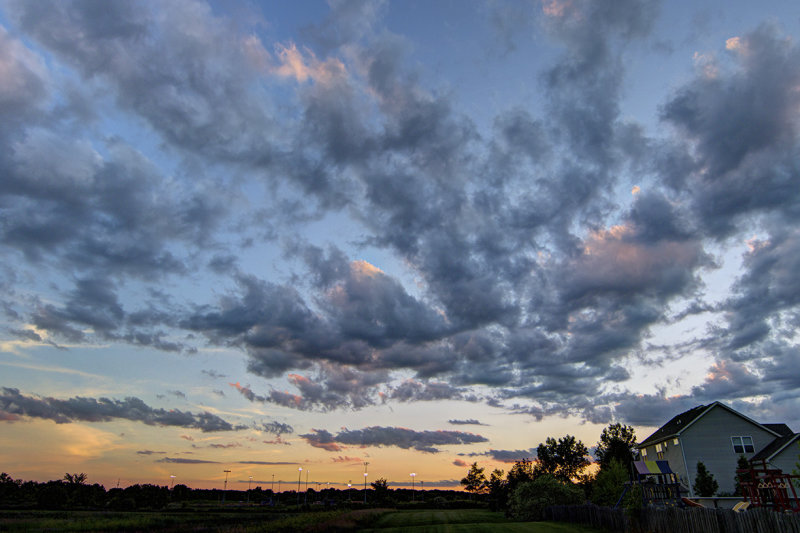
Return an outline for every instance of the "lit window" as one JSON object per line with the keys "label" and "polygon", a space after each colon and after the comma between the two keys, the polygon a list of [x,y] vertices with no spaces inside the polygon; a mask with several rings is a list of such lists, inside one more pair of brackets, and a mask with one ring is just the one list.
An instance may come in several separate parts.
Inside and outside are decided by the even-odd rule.
{"label": "lit window", "polygon": [[680,439],[676,438],[673,440],[673,444],[675,445],[679,445],[679,440]]}
{"label": "lit window", "polygon": [[748,436],[731,436],[734,452],[737,454],[754,453],[754,446],[753,442],[752,437]]}
{"label": "lit window", "polygon": [[641,449],[641,455],[642,457],[646,457],[647,456],[647,452],[646,448],[642,448],[644,449]]}
{"label": "lit window", "polygon": [[657,453],[662,451],[662,447],[660,443],[655,445],[655,449]]}

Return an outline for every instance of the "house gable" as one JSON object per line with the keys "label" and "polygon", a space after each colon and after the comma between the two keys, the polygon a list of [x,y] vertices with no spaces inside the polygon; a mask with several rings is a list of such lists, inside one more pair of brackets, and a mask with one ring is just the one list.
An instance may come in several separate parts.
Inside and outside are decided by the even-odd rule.
{"label": "house gable", "polygon": [[749,458],[783,436],[790,429],[784,424],[761,424],[720,402],[697,406],[674,417],[637,446],[643,458],[668,460],[674,471],[678,473],[681,484],[690,492],[696,473],[697,462],[703,462],[718,482],[720,492],[732,492],[734,488],[734,478],[737,460],[742,455]]}
{"label": "house gable", "polygon": [[772,434],[776,437],[780,437],[787,430],[792,431],[784,424],[767,424],[763,425],[738,412],[724,404],[720,402],[716,402],[706,405],[701,405],[680,414],[676,416],[661,427],[636,447],[640,449],[679,436],[704,416],[715,408],[722,408],[735,415],[745,420],[759,428]]}

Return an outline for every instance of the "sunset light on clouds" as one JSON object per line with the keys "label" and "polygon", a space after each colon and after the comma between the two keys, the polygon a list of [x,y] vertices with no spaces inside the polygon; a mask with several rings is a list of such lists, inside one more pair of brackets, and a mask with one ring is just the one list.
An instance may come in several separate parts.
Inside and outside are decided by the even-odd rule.
{"label": "sunset light on clouds", "polygon": [[46,481],[76,471],[103,485],[177,482],[217,489],[230,469],[232,486],[296,479],[299,466],[318,482],[346,488],[347,480],[385,477],[393,487],[411,486],[410,471],[427,487],[456,487],[471,462],[504,470],[548,438],[573,434],[591,448],[609,422],[632,424],[641,438],[682,410],[719,400],[757,420],[780,421],[800,431],[800,353],[795,333],[800,317],[800,43],[800,8],[793,3],[509,0],[482,2],[351,0],[284,2],[122,2],[1,0],[0,10],[0,463],[13,478]]}

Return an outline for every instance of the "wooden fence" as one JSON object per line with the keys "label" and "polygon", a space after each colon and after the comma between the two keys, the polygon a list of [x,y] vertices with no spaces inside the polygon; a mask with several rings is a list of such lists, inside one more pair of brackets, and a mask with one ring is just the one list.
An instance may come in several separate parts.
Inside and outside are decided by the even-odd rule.
{"label": "wooden fence", "polygon": [[580,506],[553,506],[545,509],[545,520],[577,523],[619,533],[800,533],[800,514],[791,514],[779,513],[763,508],[753,508],[740,513],[725,509],[691,508],[684,509],[672,507],[643,509],[635,516],[629,517],[624,510],[592,505]]}

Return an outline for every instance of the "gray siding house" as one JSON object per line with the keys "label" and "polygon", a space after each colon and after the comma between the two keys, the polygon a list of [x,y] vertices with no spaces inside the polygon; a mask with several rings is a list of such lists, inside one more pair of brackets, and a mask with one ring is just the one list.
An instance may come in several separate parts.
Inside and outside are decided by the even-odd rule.
{"label": "gray siding house", "polygon": [[800,433],[795,434],[788,432],[782,437],[777,439],[771,444],[764,449],[758,452],[752,459],[755,461],[765,460],[772,468],[780,469],[783,473],[790,473],[795,469],[797,469],[800,462]]}
{"label": "gray siding house", "polygon": [[733,493],[735,486],[735,474],[738,458],[743,454],[747,459],[760,458],[763,453],[773,468],[780,468],[789,474],[793,468],[774,465],[772,461],[779,460],[781,465],[789,460],[793,453],[795,462],[800,451],[797,446],[799,434],[795,434],[784,424],[761,424],[719,402],[696,407],[676,416],[643,441],[637,446],[641,460],[667,460],[671,468],[678,476],[679,481],[690,497],[695,497],[692,487],[696,474],[697,463],[702,461],[719,485],[718,493]]}

